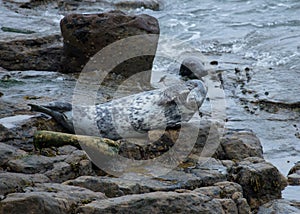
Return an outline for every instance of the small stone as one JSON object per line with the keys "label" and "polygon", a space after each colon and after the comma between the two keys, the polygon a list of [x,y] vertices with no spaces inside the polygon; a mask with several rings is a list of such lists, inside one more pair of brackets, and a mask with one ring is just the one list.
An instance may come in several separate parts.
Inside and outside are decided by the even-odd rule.
{"label": "small stone", "polygon": [[242,71],[238,68],[236,68],[234,69],[236,74],[240,73]]}
{"label": "small stone", "polygon": [[248,68],[247,66],[244,70],[247,72],[251,71],[250,70],[249,66]]}
{"label": "small stone", "polygon": [[244,158],[251,157],[258,157],[262,158],[263,156],[263,152],[261,143],[257,136],[252,132],[248,131],[233,131],[231,132],[229,131],[222,137],[221,142],[221,146],[223,150],[224,154],[219,154],[218,158],[225,160],[243,160]]}
{"label": "small stone", "polygon": [[300,161],[296,163],[295,164],[290,170],[288,173],[288,181],[290,185],[300,185]]}
{"label": "small stone", "polygon": [[187,77],[190,79],[199,79],[209,74],[200,58],[192,56],[189,57],[185,58],[182,63],[180,68],[179,75],[181,75],[183,77]]}
{"label": "small stone", "polygon": [[300,170],[295,173],[288,175],[288,181],[290,185],[300,185]]}
{"label": "small stone", "polygon": [[211,61],[210,64],[213,65],[218,65],[218,61]]}

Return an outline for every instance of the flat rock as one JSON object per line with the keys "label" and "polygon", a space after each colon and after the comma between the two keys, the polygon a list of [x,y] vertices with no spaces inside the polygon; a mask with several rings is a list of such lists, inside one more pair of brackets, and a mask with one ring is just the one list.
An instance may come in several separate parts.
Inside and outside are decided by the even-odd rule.
{"label": "flat rock", "polygon": [[0,167],[1,167],[5,164],[10,160],[16,159],[17,158],[21,156],[23,156],[27,154],[26,152],[15,147],[0,142]]}
{"label": "flat rock", "polygon": [[[59,29],[59,20],[63,17],[49,7],[45,1],[23,0],[2,0],[0,4],[1,9],[0,20],[6,20],[1,23],[0,34],[0,66],[8,70],[44,70],[55,71],[59,68],[62,50],[62,38]],[[30,4],[44,5],[40,8],[35,10],[30,10]]]}
{"label": "flat rock", "polygon": [[12,193],[7,195],[5,199],[0,202],[0,213],[53,213],[72,213],[76,207],[90,202],[97,199],[100,200],[106,197],[101,193],[96,193],[89,190],[83,188],[65,185],[49,183],[39,184],[34,187],[27,188],[24,193]]}
{"label": "flat rock", "polygon": [[37,35],[25,36],[20,36],[10,39],[0,39],[0,65],[4,68],[8,70],[38,70],[55,71],[59,70],[62,53],[62,40],[59,34],[50,35],[38,34]]}
{"label": "flat rock", "polygon": [[106,177],[101,177],[85,176],[79,177],[73,180],[66,181],[64,184],[79,186],[90,189],[93,191],[99,191],[105,193],[109,197],[116,197],[131,194],[138,194],[151,192],[158,191],[172,191],[180,189],[187,189],[192,190],[199,187],[204,186],[208,186],[221,181],[226,181],[226,168],[220,163],[215,163],[213,166],[210,162],[206,166],[202,165],[203,168],[195,169],[191,170],[188,174],[187,172],[174,170],[164,175],[156,177],[148,177],[144,175],[137,173],[129,173],[125,174],[121,177],[116,178]]}
{"label": "flat rock", "polygon": [[25,187],[37,185],[35,184],[39,183],[43,183],[48,182],[50,181],[48,177],[42,174],[29,174],[17,173],[5,172],[1,172],[0,175],[0,195],[5,195],[9,193],[16,192],[23,192]]}
{"label": "flat rock", "polygon": [[59,156],[53,157],[49,157],[41,155],[29,155],[13,160],[11,160],[7,163],[7,167],[13,172],[25,173],[29,174],[40,173],[44,173],[49,170],[53,169],[53,167],[54,163],[63,161],[66,157]]}
{"label": "flat rock", "polygon": [[277,168],[263,159],[255,157],[250,157],[252,158],[247,158],[237,164],[239,165],[233,168],[231,174],[233,182],[239,183],[242,187],[246,198],[248,202],[252,209],[259,207],[259,206],[272,200],[281,198],[281,192],[287,185],[287,181],[285,177],[279,172]]}
{"label": "flat rock", "polygon": [[114,178],[106,177],[94,177],[86,176],[80,177],[76,179],[65,182],[65,184],[80,186],[96,191],[104,192],[108,197],[116,197],[131,194],[139,194],[157,191],[173,191],[177,189],[193,189],[200,186],[201,180],[196,176],[192,174],[188,174],[183,172],[176,171],[174,172],[170,172],[169,174],[155,178],[148,178],[135,173],[124,175],[125,177]]}
{"label": "flat rock", "polygon": [[114,213],[118,212],[131,213],[195,213],[222,213],[223,211],[222,206],[220,202],[204,195],[191,192],[191,193],[163,192],[155,192],[153,193],[148,193],[136,195],[129,195],[111,199],[99,200],[93,202],[84,206],[79,207],[76,211],[79,213]]}
{"label": "flat rock", "polygon": [[149,9],[157,11],[162,9],[163,7],[162,2],[158,0],[118,0],[113,4],[119,9],[135,9],[140,8]]}
{"label": "flat rock", "polygon": [[280,104],[293,105],[300,103],[300,99],[298,95],[300,92],[300,90],[298,86],[298,82],[296,81],[299,77],[300,73],[296,71],[295,72],[291,72],[287,75],[286,71],[279,69],[274,69],[272,70],[265,70],[257,72],[251,76],[251,78],[240,91],[238,94],[241,97],[250,101],[263,102],[276,103]]}
{"label": "flat rock", "polygon": [[258,214],[269,214],[277,213],[295,214],[299,214],[300,212],[300,203],[290,201],[281,199],[277,200],[270,201],[270,202],[259,207]]}
{"label": "flat rock", "polygon": [[199,181],[201,181],[201,185],[199,186],[209,186],[214,184],[215,183],[228,180],[227,179],[228,173],[226,165],[225,167],[222,162],[213,158],[209,158],[207,159],[200,159],[197,164],[196,167],[191,169],[190,172],[200,178]]}

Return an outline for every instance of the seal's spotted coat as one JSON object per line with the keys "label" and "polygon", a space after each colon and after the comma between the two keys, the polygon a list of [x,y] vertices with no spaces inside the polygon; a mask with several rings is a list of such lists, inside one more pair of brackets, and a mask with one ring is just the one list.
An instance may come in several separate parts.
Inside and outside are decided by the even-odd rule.
{"label": "seal's spotted coat", "polygon": [[[201,80],[190,80],[182,84],[174,85],[166,88],[148,91],[117,99],[104,103],[93,106],[73,106],[73,111],[79,112],[76,119],[76,134],[96,135],[115,140],[122,138],[129,138],[142,136],[148,131],[154,129],[160,129],[168,127],[177,127],[181,122],[185,122],[189,121],[202,104],[205,98],[207,92],[206,88]],[[50,115],[71,132],[74,132],[74,127],[72,127],[72,118],[66,114],[53,110],[56,106],[43,106],[31,105],[33,110],[43,112]],[[95,130],[92,126],[96,126],[98,133],[94,133]]]}

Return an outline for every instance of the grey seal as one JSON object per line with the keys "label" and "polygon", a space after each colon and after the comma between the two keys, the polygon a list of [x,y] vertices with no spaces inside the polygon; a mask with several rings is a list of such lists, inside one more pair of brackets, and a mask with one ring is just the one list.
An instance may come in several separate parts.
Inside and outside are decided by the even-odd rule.
{"label": "grey seal", "polygon": [[[190,80],[180,84],[174,85],[160,89],[146,91],[92,106],[71,106],[70,104],[56,103],[46,106],[42,106],[30,104],[32,110],[45,113],[51,116],[60,124],[70,132],[74,134],[74,124],[76,124],[76,134],[96,135],[114,140],[128,138],[138,137],[146,134],[149,130],[175,127],[180,125],[180,123],[189,121],[199,109],[205,98],[207,93],[207,89],[201,80]],[[79,113],[79,117],[73,118],[70,113],[72,108]],[[91,131],[94,124],[97,128],[98,134]],[[65,113],[62,109],[67,110]],[[76,123],[73,122],[75,118]]]}

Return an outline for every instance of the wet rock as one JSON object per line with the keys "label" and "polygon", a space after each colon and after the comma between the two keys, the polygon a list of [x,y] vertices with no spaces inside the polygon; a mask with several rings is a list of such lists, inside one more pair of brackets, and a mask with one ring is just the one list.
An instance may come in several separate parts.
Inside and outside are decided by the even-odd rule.
{"label": "wet rock", "polygon": [[16,115],[14,116],[1,118],[0,121],[2,125],[3,126],[8,129],[13,129],[21,126],[29,122],[34,117],[36,117],[33,115]]}
{"label": "wet rock", "polygon": [[122,141],[120,145],[119,154],[120,155],[127,158],[132,159],[139,160],[143,159],[144,155],[144,149],[142,148],[138,145],[137,144],[125,141]]}
{"label": "wet rock", "polygon": [[83,188],[65,185],[59,184],[46,183],[44,184],[40,184],[35,187],[26,188],[24,193],[16,193],[8,194],[5,199],[0,202],[0,213],[65,213],[73,213],[77,206],[83,205],[97,199],[100,200],[104,199],[106,197],[101,193],[95,193],[89,190]]}
{"label": "wet rock", "polygon": [[240,184],[243,188],[244,194],[251,208],[254,209],[258,207],[263,204],[267,203],[272,200],[281,198],[281,191],[287,186],[287,182],[284,176],[279,172],[277,168],[263,159],[255,157],[247,158],[240,162],[237,167],[234,167],[232,173],[232,180],[235,182]]}
{"label": "wet rock", "polygon": [[90,160],[82,160],[75,164],[69,164],[65,162],[61,162],[53,164],[53,169],[46,172],[45,175],[49,177],[51,181],[60,183],[70,179],[72,179],[81,175],[89,175],[94,174],[94,172],[92,168],[92,164]]}
{"label": "wet rock", "polygon": [[224,213],[229,214],[238,214],[238,210],[233,200],[229,199],[218,199],[218,200],[221,204],[224,211]]}
{"label": "wet rock", "polygon": [[104,193],[108,197],[116,197],[125,195],[118,184],[115,180],[119,180],[118,179],[99,176],[101,177],[95,176],[82,176],[75,179],[76,180],[71,180],[64,182],[65,183],[63,184],[83,187],[91,190],[95,192],[100,192]]}
{"label": "wet rock", "polygon": [[[64,128],[57,124],[54,119],[44,118],[42,116],[38,117],[37,115],[17,115],[15,116],[7,117],[0,119],[5,127],[0,125],[0,132],[2,135],[0,138],[0,140],[8,144],[29,152],[33,152],[35,149],[33,143],[32,145],[32,140],[35,132],[39,129],[43,129],[57,131],[64,131]],[[28,113],[30,112],[25,112]]]}
{"label": "wet rock", "polygon": [[9,193],[18,192],[23,192],[25,187],[32,186],[33,186],[39,183],[43,183],[48,182],[50,181],[48,177],[42,174],[29,174],[17,173],[5,172],[1,172],[0,175],[0,195],[5,195]]}
{"label": "wet rock", "polygon": [[27,154],[26,152],[15,147],[0,142],[0,167],[1,167],[5,164],[10,160],[12,160],[25,155]]}
{"label": "wet rock", "polygon": [[[121,49],[119,54],[126,55],[130,49],[145,47],[147,48],[147,56],[140,56],[129,59],[123,62],[108,61],[106,66],[110,64],[116,66],[113,70],[113,72],[128,77],[139,72],[151,70],[157,46],[159,30],[158,22],[155,18],[148,15],[141,15],[131,16],[119,11],[112,11],[107,13],[87,15],[88,14],[72,14],[68,15],[61,20],[61,29],[64,40],[64,52],[62,72],[68,73],[73,72],[80,72],[93,55],[103,48],[121,39],[137,35],[145,35],[142,41],[135,41],[135,44],[130,44],[125,46],[125,49],[129,46],[127,50]],[[96,66],[98,68],[105,65],[96,58],[95,62],[88,69],[92,69]],[[118,58],[116,55],[112,56],[113,52],[117,49],[115,47],[107,52],[109,53],[108,59],[114,59]],[[154,41],[153,37],[150,38],[147,34],[158,34]],[[147,71],[147,81],[150,82],[150,73]]]}
{"label": "wet rock", "polygon": [[[215,131],[212,131],[213,123],[204,120],[200,122],[193,121],[183,125],[184,126],[178,129],[158,130],[153,130],[148,133],[148,141],[143,144],[134,141],[128,142],[122,142],[119,154],[122,156],[139,160],[142,159],[149,159],[157,157],[167,152],[175,145],[180,145],[181,149],[182,150],[177,152],[183,152],[190,153],[185,150],[190,149],[190,145],[184,146],[187,144],[193,144],[193,148],[191,148],[191,152],[190,156],[197,156],[199,157],[204,156],[204,147],[207,151],[207,145],[212,145],[210,155],[217,159],[224,160],[230,160],[239,161],[249,157],[258,157],[262,158],[263,156],[262,146],[260,141],[254,133],[248,130],[229,130],[222,136]],[[198,130],[197,136],[191,135],[189,130]],[[183,136],[180,141],[179,134]]]}
{"label": "wet rock", "polygon": [[74,150],[73,152],[67,155],[60,155],[62,156],[60,157],[64,157],[63,161],[53,163],[53,168],[44,173],[54,182],[63,182],[67,180],[73,179],[80,176],[85,175],[94,175],[95,173],[92,167],[92,162],[87,157],[85,152],[81,150]]}
{"label": "wet rock", "polygon": [[245,198],[243,198],[243,192],[242,188],[239,184],[231,182],[226,181],[224,182],[215,183],[213,186],[205,187],[203,187],[195,189],[194,192],[198,192],[200,193],[216,199],[221,203],[225,213],[241,213],[246,214],[250,213],[251,210]]}
{"label": "wet rock", "polygon": [[290,201],[281,199],[282,200],[274,200],[270,202],[259,207],[258,214],[270,214],[277,213],[282,214],[280,213],[292,214],[296,214],[300,213],[300,203]]}
{"label": "wet rock", "polygon": [[[260,103],[264,105],[267,105],[265,111],[268,108],[280,107],[295,107],[299,106],[300,100],[298,95],[300,91],[296,80],[298,76],[298,72],[290,72],[288,76],[285,70],[277,69],[268,70],[266,69],[261,72],[257,72],[251,76],[251,80],[246,84],[243,87],[246,93],[242,93],[242,89],[236,93],[241,98],[253,102]],[[286,83],[289,83],[288,88]]]}
{"label": "wet rock", "polygon": [[221,140],[221,145],[223,152],[218,154],[218,158],[228,160],[232,160],[239,161],[245,159],[243,158],[252,157],[258,157],[263,158],[263,152],[261,143],[257,136],[252,132],[248,131],[229,131],[231,132],[227,132]]}
{"label": "wet rock", "polygon": [[98,1],[90,0],[75,0],[77,1],[69,0],[57,0],[57,6],[60,11],[72,11],[72,12],[76,11],[80,13],[89,11],[90,12],[95,12],[95,8],[96,9],[98,9],[96,11],[107,11],[105,10],[114,8],[114,4],[113,6],[114,1],[96,0]]}
{"label": "wet rock", "polygon": [[60,155],[67,155],[73,153],[76,149],[77,151],[77,148],[73,146],[69,145],[65,145],[67,146],[64,146],[57,148],[57,154]]}
{"label": "wet rock", "polygon": [[209,186],[214,184],[215,183],[228,180],[227,179],[227,167],[223,166],[222,162],[213,158],[208,158],[210,159],[200,159],[200,160],[197,165],[196,168],[191,169],[190,171],[200,179],[202,183],[201,186]]}
{"label": "wet rock", "polygon": [[182,63],[179,71],[179,75],[180,75],[183,77],[187,77],[190,79],[198,79],[207,75],[208,73],[207,69],[205,67],[204,63],[202,62],[200,58],[191,56],[189,57],[184,59]]}
{"label": "wet rock", "polygon": [[13,133],[9,131],[10,130],[1,124],[0,125],[0,141],[4,142],[5,141],[12,138],[13,134]]}
{"label": "wet rock", "polygon": [[216,200],[201,194],[191,193],[163,192],[156,192],[154,193],[148,193],[137,195],[124,196],[112,199],[98,200],[84,206],[79,207],[76,211],[80,213],[112,213],[121,212],[128,213],[126,212],[135,213],[184,213],[182,212],[191,213],[222,213],[222,206],[220,202]]}
{"label": "wet rock", "polygon": [[298,170],[297,172],[292,174],[288,175],[288,181],[290,185],[300,185],[300,171]]}
{"label": "wet rock", "polygon": [[105,193],[109,197],[115,197],[132,194],[139,194],[157,191],[173,191],[177,189],[194,189],[202,185],[201,179],[200,179],[195,175],[177,171],[173,171],[166,175],[160,176],[156,178],[148,178],[140,175],[136,173],[125,175],[122,177],[117,178],[103,177],[92,177],[86,176],[80,177],[76,179],[65,182],[65,184],[80,186],[90,189],[94,191],[100,191]]}
{"label": "wet rock", "polygon": [[61,36],[58,34],[51,35],[35,34],[34,35],[22,36],[11,38],[0,39],[0,65],[4,68],[8,70],[40,70],[57,71],[59,68],[61,59],[62,51],[62,43]]}
{"label": "wet rock", "polygon": [[39,173],[43,173],[53,168],[54,163],[63,161],[66,158],[61,156],[54,157],[50,157],[39,155],[29,155],[18,158],[20,159],[11,160],[7,163],[7,167],[8,167],[10,171],[30,174]]}
{"label": "wet rock", "polygon": [[300,161],[296,163],[291,169],[288,174],[288,181],[290,185],[300,185]]}
{"label": "wet rock", "polygon": [[129,9],[133,9],[142,8],[149,9],[157,11],[162,9],[163,7],[162,2],[157,0],[118,0],[115,4],[115,6],[119,9],[124,9],[122,8]]}
{"label": "wet rock", "polygon": [[199,187],[203,186],[207,186],[218,182],[226,180],[226,176],[218,171],[210,170],[199,170],[201,169],[190,172],[192,173],[187,173],[183,171],[177,171],[175,170],[163,175],[153,178],[142,176],[137,173],[126,174],[121,177],[117,178],[105,177],[98,177],[84,176],[71,180],[64,182],[66,184],[84,187],[92,190],[93,191],[99,191],[105,193],[109,197],[116,197],[131,194],[138,194],[151,192],[158,191],[172,191],[180,189],[187,189],[192,190]]}
{"label": "wet rock", "polygon": [[31,8],[36,7],[40,5],[44,5],[51,2],[51,0],[46,2],[44,1],[28,0],[6,0],[4,1],[12,3],[21,8],[33,9]]}
{"label": "wet rock", "polygon": [[82,175],[93,175],[94,173],[92,167],[92,163],[87,157],[85,152],[80,150],[74,150],[71,154],[65,155],[59,155],[50,157],[42,155],[34,155],[36,154],[24,156],[18,159],[10,160],[6,165],[8,170],[14,172],[26,173],[30,174],[37,173],[43,173],[47,176],[54,182],[62,182],[71,179],[75,178]]}

